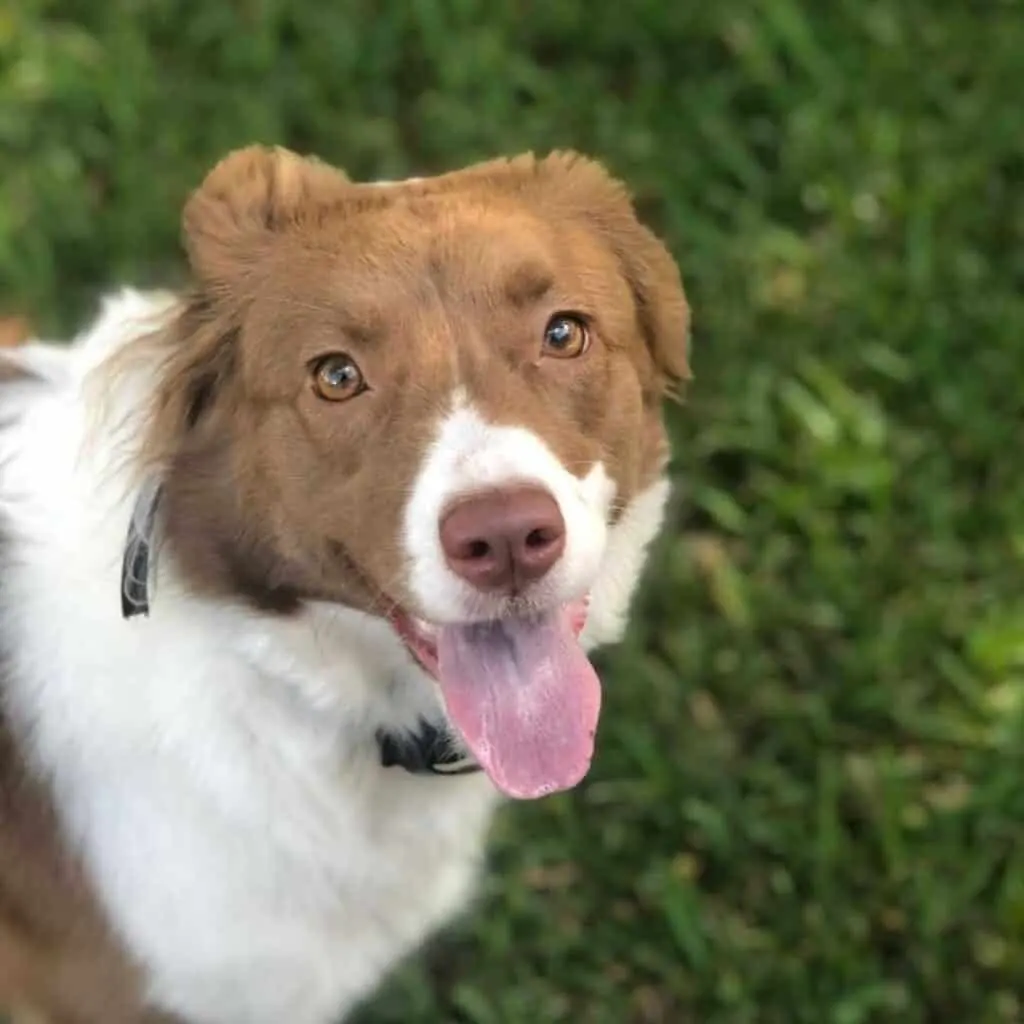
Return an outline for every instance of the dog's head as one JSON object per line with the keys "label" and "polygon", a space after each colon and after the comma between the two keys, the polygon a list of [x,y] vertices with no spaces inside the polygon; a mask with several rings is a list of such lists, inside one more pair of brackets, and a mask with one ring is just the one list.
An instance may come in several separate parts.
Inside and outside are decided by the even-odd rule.
{"label": "dog's head", "polygon": [[145,452],[162,474],[167,542],[190,586],[247,599],[270,613],[291,614],[311,600],[338,602],[388,619],[416,659],[439,680],[448,713],[495,782],[511,794],[534,795],[575,783],[588,764],[600,693],[577,636],[588,646],[616,638],[647,547],[661,520],[668,450],[661,412],[663,396],[687,376],[688,312],[676,266],[664,247],[638,222],[624,188],[592,161],[567,153],[490,162],[439,177],[386,185],[353,184],[340,171],[285,151],[253,148],[233,153],[216,167],[186,205],[183,228],[196,286],[168,335]]}

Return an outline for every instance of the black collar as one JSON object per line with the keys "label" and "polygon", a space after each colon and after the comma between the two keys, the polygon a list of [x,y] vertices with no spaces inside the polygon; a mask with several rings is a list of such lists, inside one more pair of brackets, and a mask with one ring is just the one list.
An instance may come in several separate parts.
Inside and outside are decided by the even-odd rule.
{"label": "black collar", "polygon": [[163,487],[156,478],[149,478],[141,488],[129,522],[122,560],[121,585],[121,609],[123,618],[128,619],[138,615],[149,616],[150,594],[155,557],[156,522]]}
{"label": "black collar", "polygon": [[382,767],[400,767],[411,774],[451,776],[479,772],[482,768],[471,758],[454,749],[449,733],[421,719],[420,727],[416,733],[397,734],[381,730],[376,733]]}

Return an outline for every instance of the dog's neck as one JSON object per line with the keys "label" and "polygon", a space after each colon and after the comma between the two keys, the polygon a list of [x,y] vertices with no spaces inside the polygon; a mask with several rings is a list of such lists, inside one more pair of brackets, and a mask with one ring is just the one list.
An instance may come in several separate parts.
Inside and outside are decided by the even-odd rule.
{"label": "dog's neck", "polygon": [[[479,767],[453,735],[445,722],[421,717],[414,729],[395,729],[381,724],[375,732],[382,768],[399,767],[412,774],[451,777],[480,771]],[[162,486],[159,480],[152,478],[140,488],[129,523],[122,561],[121,584],[121,603],[122,617],[127,620],[150,614],[152,599],[152,584],[157,568],[159,515]]]}

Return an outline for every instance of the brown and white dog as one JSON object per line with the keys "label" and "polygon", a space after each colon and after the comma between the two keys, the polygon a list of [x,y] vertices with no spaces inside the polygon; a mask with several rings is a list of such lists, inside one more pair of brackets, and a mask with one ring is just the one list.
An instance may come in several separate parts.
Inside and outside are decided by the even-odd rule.
{"label": "brown and white dog", "polygon": [[97,323],[69,348],[33,343],[4,354],[0,404],[0,651],[0,998],[60,1024],[183,1021],[205,1024],[325,1024],[347,1014],[399,960],[467,904],[499,795],[530,799],[575,786],[589,769],[600,702],[600,686],[584,651],[617,639],[669,490],[662,397],[687,376],[688,312],[675,262],[637,218],[625,190],[592,161],[567,153],[493,161],[439,177],[387,184],[355,184],[328,165],[281,150],[250,148],[227,156],[186,204],[183,228],[195,286],[183,296],[126,292],[107,300]]}

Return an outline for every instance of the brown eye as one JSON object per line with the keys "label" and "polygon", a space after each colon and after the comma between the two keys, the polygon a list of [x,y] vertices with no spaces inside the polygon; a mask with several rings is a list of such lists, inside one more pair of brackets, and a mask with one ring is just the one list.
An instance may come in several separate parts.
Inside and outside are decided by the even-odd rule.
{"label": "brown eye", "polygon": [[586,325],[577,317],[560,313],[550,320],[545,331],[543,349],[543,355],[565,359],[578,358],[588,350],[590,340]]}
{"label": "brown eye", "polygon": [[315,390],[319,397],[329,401],[344,401],[354,397],[366,389],[365,380],[358,366],[347,354],[333,354],[322,358],[315,364],[313,381]]}

